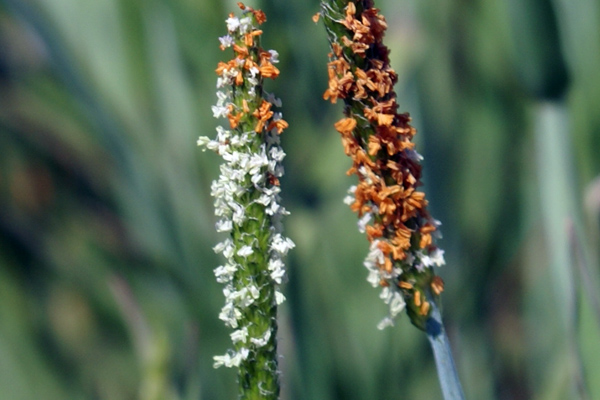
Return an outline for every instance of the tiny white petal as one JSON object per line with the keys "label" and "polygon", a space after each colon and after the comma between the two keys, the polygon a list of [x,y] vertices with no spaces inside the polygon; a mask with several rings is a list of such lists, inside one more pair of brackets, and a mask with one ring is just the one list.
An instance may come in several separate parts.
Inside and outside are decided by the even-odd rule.
{"label": "tiny white petal", "polygon": [[231,297],[235,300],[237,305],[242,309],[246,308],[252,304],[254,303],[254,299],[252,297],[248,295],[248,289],[243,287],[240,291],[233,292]]}
{"label": "tiny white petal", "polygon": [[430,257],[432,261],[433,265],[440,266],[444,265],[445,263],[444,254],[444,250],[437,248],[435,250],[431,252]]}
{"label": "tiny white petal", "polygon": [[259,289],[254,285],[250,285],[248,289],[248,291],[253,299],[258,299],[260,294]]}
{"label": "tiny white petal", "polygon": [[281,107],[282,105],[281,99],[276,97],[275,96],[273,93],[267,93],[266,98],[266,100],[272,104],[277,107]]}
{"label": "tiny white petal", "polygon": [[240,204],[236,203],[230,203],[230,207],[233,209],[233,213],[232,217],[233,223],[234,223],[239,226],[240,225],[245,221],[245,210]]}
{"label": "tiny white petal", "polygon": [[269,206],[266,210],[266,213],[269,215],[273,216],[279,213],[280,213],[280,206],[277,202],[273,201],[274,202],[271,202]]}
{"label": "tiny white petal", "polygon": [[367,280],[371,285],[371,286],[375,288],[379,286],[380,282],[381,279],[378,271],[374,268],[373,269],[369,269],[369,273],[367,279]]}
{"label": "tiny white petal", "polygon": [[294,241],[288,238],[284,238],[281,234],[277,233],[273,238],[271,244],[271,248],[283,256],[286,255],[289,250],[295,247]]}
{"label": "tiny white petal", "polygon": [[229,35],[224,36],[218,38],[221,44],[224,48],[227,48],[233,45],[234,41],[233,37]]}
{"label": "tiny white petal", "polygon": [[218,368],[222,366],[225,366],[230,367],[231,363],[231,356],[228,354],[226,354],[222,356],[213,356],[213,360],[214,360],[213,366],[214,368]]}
{"label": "tiny white petal", "polygon": [[226,247],[224,251],[223,252],[224,257],[228,258],[226,259],[231,259],[233,256],[235,249],[233,245],[229,245],[231,246]]}
{"label": "tiny white petal", "polygon": [[226,20],[226,22],[228,31],[231,32],[235,31],[240,25],[240,20],[236,17],[231,17]]}
{"label": "tiny white petal", "polygon": [[216,106],[212,106],[213,116],[216,118],[225,117],[228,115],[229,111],[227,107],[226,106],[222,106],[214,105]]}
{"label": "tiny white petal", "polygon": [[275,147],[270,150],[270,155],[272,159],[278,162],[280,162],[284,159],[286,155],[284,151],[280,148],[279,147]]}
{"label": "tiny white petal", "polygon": [[230,246],[232,245],[232,243],[231,239],[225,239],[225,240],[219,243],[213,247],[214,252],[217,253],[217,254],[222,252]]}
{"label": "tiny white petal", "polygon": [[393,296],[393,294],[389,287],[384,287],[381,292],[379,297],[383,300],[385,304],[389,304]]}
{"label": "tiny white petal", "polygon": [[272,197],[265,194],[262,194],[256,201],[256,202],[265,206],[266,206],[271,202],[272,198]]}
{"label": "tiny white petal", "polygon": [[270,274],[271,278],[278,284],[281,284],[283,279],[285,276],[285,271],[284,264],[282,260],[278,258],[274,259],[270,259],[268,264],[268,268],[271,273]]}
{"label": "tiny white petal", "polygon": [[239,21],[240,32],[243,33],[247,33],[252,26],[252,18],[248,16],[248,17],[241,18]]}
{"label": "tiny white petal", "polygon": [[217,91],[216,93],[218,98],[217,104],[215,105],[219,106],[223,106],[229,98],[227,94],[221,91]]}
{"label": "tiny white petal", "polygon": [[237,328],[238,324],[238,319],[242,317],[241,311],[234,306],[233,303],[228,301],[222,309],[219,315],[219,319],[225,322],[225,324],[233,328]]}
{"label": "tiny white petal", "polygon": [[228,220],[221,220],[217,222],[215,227],[217,232],[228,232],[232,230],[232,221]]}
{"label": "tiny white petal", "polygon": [[245,343],[247,339],[248,335],[248,332],[247,327],[240,328],[242,329],[237,330],[230,334],[231,339],[234,344],[238,342],[242,342]]}
{"label": "tiny white petal", "polygon": [[414,161],[419,162],[423,160],[423,156],[413,149],[406,149],[405,152],[408,158]]}
{"label": "tiny white petal", "polygon": [[280,284],[282,283],[285,276],[285,270],[283,269],[278,270],[272,271],[270,275],[274,282],[278,283],[276,284]]}
{"label": "tiny white petal", "polygon": [[401,294],[397,292],[395,292],[392,299],[390,303],[390,313],[392,317],[394,317],[399,314],[402,310],[404,310],[406,304]]}
{"label": "tiny white petal", "polygon": [[394,325],[393,320],[389,317],[387,317],[382,320],[381,320],[377,326],[377,329],[382,330],[386,328]]}
{"label": "tiny white petal", "polygon": [[268,51],[271,55],[270,62],[274,64],[279,62],[278,57],[279,55],[277,51],[275,50],[270,50]]}
{"label": "tiny white petal", "polygon": [[218,141],[212,140],[208,143],[207,142],[206,148],[212,151],[216,151],[216,152],[220,153],[219,148],[220,150],[221,145]]}
{"label": "tiny white petal", "polygon": [[251,181],[255,186],[260,186],[265,180],[265,176],[262,174],[258,173],[253,175],[252,174]]}
{"label": "tiny white petal", "polygon": [[268,328],[263,335],[259,338],[252,338],[250,339],[252,343],[259,347],[261,347],[265,346],[268,342],[270,338],[272,333]]}
{"label": "tiny white petal", "polygon": [[[204,147],[212,140],[206,136],[200,136],[197,141],[197,145],[201,147]],[[206,148],[203,148],[203,152],[205,149]]]}
{"label": "tiny white petal", "polygon": [[365,233],[367,224],[369,223],[372,218],[372,214],[370,213],[365,213],[362,218],[358,221],[358,229],[360,233]]}
{"label": "tiny white petal", "polygon": [[285,297],[281,292],[277,291],[275,293],[276,304],[278,305],[282,304],[285,300]]}
{"label": "tiny white petal", "polygon": [[242,257],[246,257],[250,255],[254,252],[251,246],[245,245],[246,246],[242,246],[237,252],[237,255]]}

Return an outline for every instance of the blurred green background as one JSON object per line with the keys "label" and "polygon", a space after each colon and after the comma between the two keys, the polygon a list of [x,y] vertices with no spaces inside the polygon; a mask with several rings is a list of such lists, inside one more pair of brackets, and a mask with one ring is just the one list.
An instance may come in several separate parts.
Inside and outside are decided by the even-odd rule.
{"label": "blurred green background", "polygon": [[[228,12],[237,10],[234,1],[202,0],[0,0],[0,399],[60,399],[236,399],[235,370],[212,369],[212,357],[230,347],[229,332],[217,317],[224,300],[212,271],[222,260],[211,251],[218,240],[209,189],[218,172],[219,157],[196,149],[196,137],[213,134],[217,123],[209,107],[216,102],[214,67],[231,56],[217,49]],[[600,399],[599,203],[600,199],[600,3],[595,0],[381,0],[377,2],[389,24],[386,40],[399,81],[397,88],[401,108],[413,115],[419,151],[424,155],[425,186],[433,216],[442,221],[448,265],[438,272],[445,279],[444,316],[464,389],[468,399]],[[320,98],[326,86],[327,39],[323,27],[310,21],[319,1],[248,1],[267,13],[262,46],[280,52],[281,78],[266,85],[283,99],[284,117],[291,125],[282,137],[286,157],[282,197],[291,214],[285,221],[287,233],[298,245],[288,258],[290,282],[283,288],[288,300],[280,309],[282,399],[441,399],[432,356],[424,335],[402,318],[395,328],[379,332],[375,327],[387,310],[367,281],[362,261],[369,245],[356,228],[356,217],[341,201],[354,179],[344,175],[349,165],[332,124],[341,117],[341,105],[332,106]]]}

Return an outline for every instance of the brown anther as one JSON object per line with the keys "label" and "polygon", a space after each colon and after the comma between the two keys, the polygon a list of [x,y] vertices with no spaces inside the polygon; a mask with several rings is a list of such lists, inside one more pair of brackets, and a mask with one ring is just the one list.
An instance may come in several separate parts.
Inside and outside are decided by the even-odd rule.
{"label": "brown anther", "polygon": [[414,294],[414,302],[415,306],[420,307],[422,304],[421,292],[417,290]]}
{"label": "brown anther", "polygon": [[404,281],[399,281],[398,284],[399,287],[406,290],[409,290],[413,289],[414,286],[408,282]]}
{"label": "brown anther", "polygon": [[271,63],[267,61],[263,61],[260,66],[259,69],[261,76],[265,77],[266,78],[275,78],[279,75],[280,71]]}
{"label": "brown anther", "polygon": [[282,119],[278,119],[280,120],[275,120],[271,122],[267,128],[269,130],[275,128],[278,134],[282,133],[284,129],[288,128],[289,124],[284,120]]}
{"label": "brown anther", "polygon": [[235,129],[238,126],[242,116],[243,116],[243,113],[234,114],[230,112],[227,116],[228,120],[229,120],[231,129]]}
{"label": "brown anther", "polygon": [[248,47],[244,46],[236,45],[238,44],[233,44],[233,49],[235,53],[236,53],[238,58],[246,58],[249,56],[249,52]]}
{"label": "brown anther", "polygon": [[243,79],[243,74],[240,72],[239,71],[235,78],[235,83],[237,86],[241,86],[243,83],[244,77]]}
{"label": "brown anther", "polygon": [[443,292],[444,288],[444,283],[441,277],[437,276],[434,276],[432,280],[430,285],[432,290],[436,295],[440,295]]}
{"label": "brown anther", "polygon": [[420,308],[420,314],[424,316],[428,315],[429,311],[431,307],[430,303],[426,301],[424,301]]}
{"label": "brown anther", "polygon": [[392,271],[392,263],[388,256],[384,260],[383,270],[388,273],[391,273]]}
{"label": "brown anther", "polygon": [[276,186],[280,186],[280,182],[278,178],[271,174],[268,175],[268,180],[269,184]]}
{"label": "brown anther", "polygon": [[347,135],[351,135],[353,131],[357,124],[356,120],[353,118],[345,118],[341,120],[340,120],[334,124],[335,129],[340,133],[345,136]]}
{"label": "brown anther", "polygon": [[267,19],[265,13],[261,10],[253,10],[252,12],[258,24],[260,25],[265,22],[266,22]]}

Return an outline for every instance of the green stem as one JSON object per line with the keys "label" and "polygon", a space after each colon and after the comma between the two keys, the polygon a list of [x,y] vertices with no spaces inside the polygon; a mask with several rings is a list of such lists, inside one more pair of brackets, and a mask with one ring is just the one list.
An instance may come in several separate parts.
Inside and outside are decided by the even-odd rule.
{"label": "green stem", "polygon": [[[266,345],[262,346],[250,346],[250,356],[240,364],[238,378],[240,398],[245,400],[264,399],[279,399],[279,388],[276,339],[277,331],[275,288],[268,275],[268,245],[270,221],[263,208],[249,206],[247,212],[249,217],[244,225],[259,223],[259,227],[252,229],[242,227],[242,231],[255,232],[254,240],[258,241],[255,252],[245,260],[240,260],[241,265],[238,282],[239,289],[253,281],[259,288],[259,297],[254,304],[242,311],[243,316],[241,320],[248,329],[250,338],[259,338],[267,331],[271,334]],[[235,238],[242,244],[248,244],[241,238]]]}
{"label": "green stem", "polygon": [[443,396],[444,400],[464,400],[465,398],[455,365],[452,354],[449,341],[444,328],[439,309],[435,301],[430,300],[431,308],[430,317],[427,321],[426,326],[426,332],[433,351],[437,370]]}
{"label": "green stem", "polygon": [[[251,246],[255,252],[247,257],[234,257],[240,266],[234,278],[236,289],[240,290],[250,285],[255,285],[259,290],[258,299],[250,306],[242,310],[241,325],[247,327],[250,338],[261,339],[266,331],[271,333],[266,345],[242,344],[236,345],[238,352],[242,347],[250,349],[249,357],[240,363],[238,372],[239,400],[275,400],[279,398],[280,389],[278,376],[277,349],[276,337],[277,333],[275,286],[270,277],[268,269],[272,223],[263,206],[255,202],[261,193],[250,184],[250,176],[246,176],[248,189],[237,201],[245,207],[246,219],[242,225],[231,232],[236,250],[245,245]],[[241,108],[245,99],[251,110],[258,109],[263,98],[261,77],[253,95],[248,94],[248,86],[234,87],[232,102]],[[241,120],[237,130],[241,133],[254,130],[258,120],[248,112]],[[251,152],[258,153],[265,140],[265,134],[257,134],[250,146]],[[250,49],[251,58],[258,63],[259,37],[256,36],[254,44]]]}

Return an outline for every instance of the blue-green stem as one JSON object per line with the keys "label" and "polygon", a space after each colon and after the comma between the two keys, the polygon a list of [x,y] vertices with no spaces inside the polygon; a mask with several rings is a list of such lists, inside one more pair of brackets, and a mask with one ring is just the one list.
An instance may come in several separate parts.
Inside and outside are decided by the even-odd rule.
{"label": "blue-green stem", "polygon": [[426,333],[434,354],[435,361],[439,379],[444,400],[464,400],[464,395],[454,361],[448,337],[443,324],[440,311],[435,301],[430,300],[431,307],[430,316],[426,324]]}

